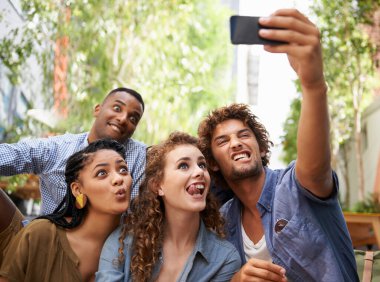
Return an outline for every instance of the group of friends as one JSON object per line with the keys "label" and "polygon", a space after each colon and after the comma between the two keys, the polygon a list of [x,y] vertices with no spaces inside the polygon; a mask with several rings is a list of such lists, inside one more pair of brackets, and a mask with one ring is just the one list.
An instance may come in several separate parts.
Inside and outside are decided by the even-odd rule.
{"label": "group of friends", "polygon": [[[273,170],[268,167],[271,143],[268,132],[246,104],[232,104],[214,110],[200,122],[197,137],[181,132],[173,132],[165,141],[149,147],[131,138],[143,115],[145,107],[142,96],[131,88],[114,88],[94,110],[94,122],[89,132],[78,134],[68,134],[47,138],[25,140],[14,144],[0,144],[0,175],[12,175],[22,173],[39,174],[43,214],[26,225],[22,215],[1,190],[0,201],[0,281],[243,281],[359,281],[351,241],[338,200],[338,180],[330,165],[329,120],[327,101],[327,87],[324,77],[319,30],[309,19],[295,9],[281,9],[266,18],[260,18],[260,37],[289,43],[275,46],[265,45],[264,50],[273,53],[285,53],[298,76],[302,90],[302,103],[297,136],[297,158],[284,169]],[[221,205],[215,194],[232,192],[232,198]]]}

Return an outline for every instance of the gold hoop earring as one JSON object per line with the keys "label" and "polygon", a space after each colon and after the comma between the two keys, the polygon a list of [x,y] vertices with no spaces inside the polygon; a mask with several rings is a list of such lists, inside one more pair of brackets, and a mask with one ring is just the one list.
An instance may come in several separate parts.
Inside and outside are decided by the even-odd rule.
{"label": "gold hoop earring", "polygon": [[76,201],[75,199],[75,205],[77,209],[83,209],[85,206],[87,202],[87,196],[81,193],[79,195],[75,197]]}

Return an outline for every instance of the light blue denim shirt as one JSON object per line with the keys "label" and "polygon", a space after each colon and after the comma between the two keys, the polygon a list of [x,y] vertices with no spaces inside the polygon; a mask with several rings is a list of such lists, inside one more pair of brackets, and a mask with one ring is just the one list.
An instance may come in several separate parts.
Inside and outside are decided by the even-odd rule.
{"label": "light blue denim shirt", "polygon": [[[286,269],[287,277],[290,281],[304,281],[340,282],[359,281],[356,270],[356,266],[352,244],[342,212],[337,198],[338,190],[338,182],[335,172],[333,176],[335,185],[333,195],[323,200],[316,197],[301,186],[295,178],[295,162],[292,162],[285,170],[273,170],[265,168],[266,177],[263,189],[257,207],[261,215],[267,247],[271,255],[273,263],[280,265]],[[227,221],[228,240],[233,243],[239,252],[242,262],[246,262],[242,240],[241,221],[241,212],[242,204],[237,198],[233,198],[220,208]]]}
{"label": "light blue denim shirt", "polygon": [[[201,222],[195,246],[177,280],[182,282],[187,281],[201,282],[212,281],[230,281],[235,272],[239,270],[241,266],[241,262],[239,254],[233,245],[227,241],[219,238],[212,232],[206,229],[203,222]],[[124,244],[125,264],[117,264],[119,243],[118,239],[120,235],[121,227],[118,227],[107,239],[101,253],[98,272],[96,272],[96,281],[108,282],[113,281],[132,281],[130,270],[131,252],[133,237],[128,235],[124,240]],[[152,278],[156,278],[160,271],[164,258],[161,254],[159,263],[155,266],[152,274]],[[151,279],[153,282],[155,279]]]}

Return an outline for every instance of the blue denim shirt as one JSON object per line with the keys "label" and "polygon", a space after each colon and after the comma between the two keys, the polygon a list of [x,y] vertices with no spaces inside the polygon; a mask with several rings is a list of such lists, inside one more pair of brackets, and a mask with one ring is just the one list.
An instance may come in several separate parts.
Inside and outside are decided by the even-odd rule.
{"label": "blue denim shirt", "polygon": [[[286,269],[287,277],[290,281],[325,281],[338,282],[359,281],[357,273],[352,244],[342,212],[337,198],[338,190],[338,182],[335,172],[333,176],[335,185],[333,195],[323,200],[316,197],[301,186],[295,178],[295,161],[283,170],[273,170],[265,168],[266,177],[263,189],[257,207],[261,215],[267,247],[272,257],[273,263],[280,265]],[[238,250],[242,261],[246,263],[241,230],[241,202],[235,197],[226,203],[221,210],[227,220],[228,240],[233,243]]]}
{"label": "blue denim shirt", "polygon": [[[241,266],[240,256],[234,246],[226,240],[221,239],[212,232],[206,229],[203,222],[201,220],[200,228],[197,237],[196,243],[192,252],[179,276],[178,281],[194,281],[198,282],[215,281],[230,281],[235,272],[239,270]],[[101,281],[106,282],[113,281],[132,281],[130,270],[131,256],[131,252],[133,237],[128,235],[124,240],[124,245],[125,263],[121,265],[117,263],[119,243],[118,239],[120,235],[121,227],[119,227],[107,239],[101,253],[98,272],[96,272],[96,281]],[[160,271],[164,259],[161,253],[159,262],[154,268],[151,281],[154,281]]]}

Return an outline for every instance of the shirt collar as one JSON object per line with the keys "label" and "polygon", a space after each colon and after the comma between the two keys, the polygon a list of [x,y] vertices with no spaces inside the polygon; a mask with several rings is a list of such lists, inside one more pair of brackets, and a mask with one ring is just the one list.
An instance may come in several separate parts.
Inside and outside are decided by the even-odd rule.
{"label": "shirt collar", "polygon": [[[197,236],[196,242],[193,250],[191,255],[191,259],[193,262],[198,253],[208,262],[210,261],[210,256],[211,252],[209,248],[210,243],[212,240],[209,233],[204,224],[202,220],[200,220],[200,227]],[[162,248],[159,252],[159,260],[156,264],[153,269],[152,276],[154,278],[152,281],[156,280],[163,262],[163,257]]]}
{"label": "shirt collar", "polygon": [[194,250],[195,256],[198,252],[199,253],[203,256],[206,261],[209,262],[210,258],[211,251],[209,249],[211,240],[209,232],[207,229],[203,221],[201,219],[200,222],[200,226],[195,246]]}
{"label": "shirt collar", "polygon": [[83,142],[83,147],[87,147],[89,144],[88,140],[89,134],[89,132],[84,133],[86,134]]}
{"label": "shirt collar", "polygon": [[271,212],[272,208],[272,204],[273,194],[274,196],[273,190],[277,181],[277,173],[274,171],[266,167],[264,167],[265,171],[265,180],[263,189],[257,205],[258,208],[261,213],[261,215],[264,211]]}
{"label": "shirt collar", "polygon": [[[83,141],[83,147],[87,147],[89,144],[88,140],[89,134],[89,132],[86,132],[85,135],[85,137]],[[129,138],[123,143],[121,143],[125,146],[128,146],[126,145],[130,142],[131,138]]]}

